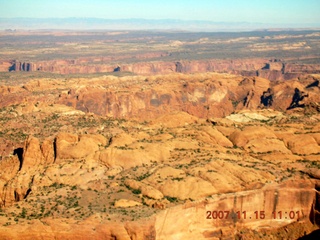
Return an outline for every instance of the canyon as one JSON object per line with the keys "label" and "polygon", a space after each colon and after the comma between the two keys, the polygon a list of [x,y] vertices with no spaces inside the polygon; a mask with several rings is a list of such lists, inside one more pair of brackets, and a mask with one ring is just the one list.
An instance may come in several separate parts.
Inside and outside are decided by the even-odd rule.
{"label": "canyon", "polygon": [[0,156],[0,239],[206,239],[215,240],[248,239],[315,239],[320,233],[320,65],[317,53],[319,32],[307,31],[231,33],[111,32],[14,31],[0,32]]}
{"label": "canyon", "polygon": [[[311,75],[301,80],[273,81],[257,77],[245,77],[223,73],[201,73],[189,74],[175,73],[167,75],[129,76],[124,77],[106,76],[91,78],[34,79],[23,83],[11,82],[11,86],[1,86],[1,166],[0,197],[1,201],[0,234],[1,238],[48,239],[71,239],[90,235],[94,239],[166,239],[170,238],[191,239],[228,239],[229,235],[263,240],[266,235],[279,239],[284,237],[297,238],[316,230],[319,223],[319,155],[320,151],[319,124],[319,75]],[[213,219],[207,218],[210,212],[222,212],[227,215]]]}
{"label": "canyon", "polygon": [[143,62],[128,64],[111,64],[105,59],[79,59],[75,60],[57,60],[42,62],[21,62],[16,60],[4,61],[0,64],[0,70],[5,71],[16,71],[14,72],[24,71],[28,72],[39,71],[63,74],[79,74],[98,73],[129,72],[134,74],[143,75],[178,73],[190,73],[213,72],[237,74],[244,76],[256,76],[265,78],[271,80],[288,80],[293,78],[297,78],[303,75],[320,73],[320,64],[301,64],[287,63],[277,59],[268,60],[266,59],[251,59],[245,60],[241,59],[237,60],[202,60],[170,62],[162,62],[158,61],[150,62]]}

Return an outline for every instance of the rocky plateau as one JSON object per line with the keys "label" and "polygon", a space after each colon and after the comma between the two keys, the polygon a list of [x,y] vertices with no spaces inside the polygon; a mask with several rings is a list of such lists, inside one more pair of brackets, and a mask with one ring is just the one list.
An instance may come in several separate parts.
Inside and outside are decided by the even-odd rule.
{"label": "rocky plateau", "polygon": [[126,63],[116,65],[111,63],[110,59],[84,58],[86,59],[61,60],[57,60],[33,62],[23,62],[15,60],[5,61],[0,62],[0,70],[4,71],[27,72],[49,72],[63,74],[79,74],[117,72],[129,72],[142,75],[178,73],[192,73],[215,72],[236,74],[246,76],[256,76],[265,78],[271,80],[286,80],[299,77],[303,75],[320,73],[320,64],[303,64],[287,63],[277,59],[270,60],[266,59],[250,59],[246,60],[242,59],[234,60],[195,60],[171,62],[155,61],[150,62]]}
{"label": "rocky plateau", "polygon": [[236,33],[106,32],[54,32],[44,31],[34,32],[12,31],[0,32],[0,154],[0,239],[100,239],[112,240],[191,239],[223,240],[288,239],[320,239],[320,69],[318,51],[320,34],[316,31],[300,31]]}
{"label": "rocky plateau", "polygon": [[73,239],[77,238],[104,239],[263,239],[297,239],[305,234],[315,234],[320,224],[319,190],[320,182],[319,162],[320,156],[319,75],[309,75],[305,78],[273,81],[259,77],[246,77],[224,73],[199,73],[189,74],[176,73],[167,75],[117,77],[105,76],[88,79],[75,78],[45,79],[34,79],[1,86],[1,128],[0,223],[0,239]]}

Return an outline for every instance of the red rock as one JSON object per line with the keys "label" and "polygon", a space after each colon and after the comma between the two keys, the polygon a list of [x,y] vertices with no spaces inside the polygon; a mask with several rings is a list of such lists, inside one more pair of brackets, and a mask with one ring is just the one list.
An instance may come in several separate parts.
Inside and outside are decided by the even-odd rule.
{"label": "red rock", "polygon": [[25,144],[22,159],[22,164],[21,171],[27,172],[31,169],[33,169],[39,166],[43,161],[43,156],[40,147],[40,143],[38,139],[34,137],[30,136],[26,139]]}
{"label": "red rock", "polygon": [[[246,76],[257,76],[269,79],[270,80],[286,80],[299,77],[300,76],[307,73],[318,73],[320,70],[320,64],[310,64],[306,65],[302,64],[292,64],[280,62],[271,62],[265,59],[250,59],[246,60],[242,59],[228,60],[219,60],[215,59],[205,60],[197,60],[174,62],[164,62],[160,61],[150,62],[139,62],[130,64],[124,63],[119,66],[111,64],[109,58],[92,58],[88,57],[74,60],[55,60],[32,62],[6,61],[0,62],[0,68],[8,72],[10,68],[15,71],[38,71],[51,72],[63,74],[82,73],[112,72],[118,67],[120,67],[121,71],[128,71],[137,74],[164,74],[176,72],[190,73],[205,72],[226,72],[234,74],[242,74]],[[155,55],[154,53],[147,53],[143,56],[151,57]],[[160,56],[165,55],[165,53],[161,53],[155,56]],[[144,59],[146,57],[140,57],[140,59]],[[118,60],[122,59],[118,56]],[[123,59],[127,57],[122,57]]]}
{"label": "red rock", "polygon": [[96,151],[98,151],[100,146],[106,146],[106,138],[100,135],[81,135],[79,136],[75,134],[65,133],[59,133],[56,137],[55,141],[56,155],[55,163],[59,163],[67,159],[79,159],[87,157],[87,159],[89,155],[93,156]]}

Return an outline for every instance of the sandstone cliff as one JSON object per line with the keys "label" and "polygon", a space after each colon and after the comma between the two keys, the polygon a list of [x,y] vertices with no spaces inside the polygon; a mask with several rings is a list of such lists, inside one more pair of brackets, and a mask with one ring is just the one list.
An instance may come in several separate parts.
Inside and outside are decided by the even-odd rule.
{"label": "sandstone cliff", "polygon": [[[0,71],[25,71],[29,72],[36,71],[66,74],[109,73],[122,71],[145,75],[161,74],[165,74],[177,72],[182,73],[194,73],[213,72],[239,74],[245,76],[257,76],[272,80],[287,80],[300,77],[302,75],[320,73],[320,64],[298,64],[282,62],[274,62],[274,60],[260,59],[254,59],[220,60],[216,59],[204,60],[196,60],[172,62],[156,61],[147,62],[125,63],[118,64],[110,63],[112,59],[104,58],[87,58],[89,59],[56,60],[33,62],[23,62],[15,60],[9,61],[4,61],[0,62]],[[116,60],[121,62],[121,58]]]}
{"label": "sandstone cliff", "polygon": [[[284,111],[290,107],[296,88],[304,91],[307,96],[299,103],[303,106],[317,109],[317,106],[313,106],[311,102],[316,104],[320,102],[319,97],[319,90],[318,86],[308,88],[307,86],[316,80],[312,78],[298,81],[299,80],[272,82],[262,78],[256,77],[247,78],[231,77],[230,75],[209,74],[205,75],[195,75],[191,79],[185,75],[169,75],[165,77],[150,77],[142,81],[137,79],[124,83],[123,87],[113,87],[114,85],[95,87],[88,86],[71,89],[67,95],[63,95],[59,98],[58,103],[68,105],[85,112],[92,112],[96,114],[117,117],[131,117],[149,119],[162,115],[163,113],[175,111],[183,111],[195,116],[203,118],[218,117],[224,117],[237,110],[249,109],[268,108]],[[268,100],[265,94],[269,91]],[[127,90],[130,85],[130,91]]]}
{"label": "sandstone cliff", "polygon": [[[51,239],[79,238],[84,235],[94,239],[167,239],[171,237],[187,239],[204,238],[226,239],[230,235],[258,239],[267,234],[274,237],[295,239],[318,228],[319,222],[319,175],[320,131],[318,74],[298,80],[272,81],[258,77],[248,77],[212,73],[187,75],[178,73],[161,76],[140,76],[119,78],[107,76],[91,79],[40,79],[1,87],[0,136],[1,145],[0,176],[0,238]],[[229,211],[230,217],[224,217],[225,211]]]}
{"label": "sandstone cliff", "polygon": [[[319,224],[319,205],[318,182],[320,178],[317,161],[320,150],[318,133],[319,125],[316,118],[301,125],[290,124],[290,117],[270,110],[262,110],[258,112],[244,111],[231,115],[229,119],[213,119],[209,122],[184,113],[176,113],[158,118],[149,124],[125,122],[118,126],[126,131],[119,131],[110,138],[97,134],[85,134],[59,133],[42,141],[34,137],[27,137],[22,151],[17,151],[17,155],[0,161],[2,171],[0,181],[0,193],[2,208],[0,234],[2,238],[64,239],[85,236],[95,239],[146,239],[166,239],[170,238],[197,239],[214,238],[223,239],[230,235],[259,237],[273,229],[290,228],[290,224],[300,227],[290,233],[292,238],[298,238],[307,229],[312,229],[312,224]],[[300,143],[308,141],[307,148],[300,148]],[[284,230],[281,236],[290,236]],[[301,131],[296,139],[297,130]]]}

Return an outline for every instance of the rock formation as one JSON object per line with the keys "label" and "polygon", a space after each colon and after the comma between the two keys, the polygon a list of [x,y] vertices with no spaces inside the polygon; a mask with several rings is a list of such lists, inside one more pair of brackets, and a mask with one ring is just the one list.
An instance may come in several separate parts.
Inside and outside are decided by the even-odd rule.
{"label": "rock formation", "polygon": [[[175,73],[167,75],[125,77],[121,78],[104,76],[91,79],[42,79],[1,87],[0,138],[2,151],[0,181],[0,238],[64,239],[91,235],[93,239],[166,239],[173,237],[188,239],[225,238],[230,235],[263,239],[263,234],[296,239],[319,228],[319,171],[320,136],[319,113],[316,107],[319,99],[318,75],[287,81],[272,81],[258,77],[245,77],[226,74],[209,73],[188,75]],[[306,93],[302,106],[286,110],[294,98],[295,88]],[[301,97],[297,103],[302,104]]]}
{"label": "rock formation", "polygon": [[2,31],[0,41],[1,50],[0,113],[0,239],[193,239],[225,240],[230,239],[303,239],[317,235],[320,225],[320,97],[319,32],[310,30],[292,31],[268,31],[244,33],[188,33],[117,31],[107,32],[27,31]]}
{"label": "rock formation", "polygon": [[297,88],[295,88],[293,98],[292,96],[292,101],[289,107],[287,108],[290,109],[298,107],[304,107],[304,104],[301,104],[300,101],[304,101],[302,100],[306,97],[308,97],[308,94],[307,94],[302,91],[301,91]]}
{"label": "rock formation", "polygon": [[[106,216],[101,213],[95,218],[91,217],[76,223],[69,220],[44,218],[40,221],[35,219],[31,221],[32,231],[18,225],[11,225],[12,232],[5,231],[7,226],[0,226],[0,237],[26,238],[30,236],[37,238],[59,239],[90,234],[95,238],[114,237],[121,239],[136,237],[143,240],[145,236],[162,239],[174,236],[188,239],[214,237],[222,238],[242,229],[260,229],[279,228],[293,224],[308,224],[309,220],[318,225],[319,213],[317,184],[320,174],[316,171],[305,171],[312,179],[295,175],[294,179],[273,181],[280,169],[270,173],[263,171],[265,162],[258,160],[257,155],[273,152],[285,155],[302,154],[309,156],[319,153],[319,136],[310,133],[303,138],[317,139],[306,151],[292,145],[294,134],[275,132],[269,127],[245,126],[240,130],[231,127],[235,122],[228,123],[220,122],[217,127],[205,126],[198,120],[186,115],[178,115],[186,120],[177,124],[174,118],[169,117],[166,125],[161,125],[163,118],[153,122],[153,128],[157,131],[165,126],[171,131],[178,129],[175,134],[191,134],[198,143],[178,141],[171,137],[159,136],[162,141],[158,146],[160,161],[167,165],[153,165],[149,162],[140,160],[143,155],[155,154],[154,149],[148,148],[149,141],[157,138],[144,134],[131,132],[135,137],[117,135],[108,147],[106,138],[100,135],[79,135],[59,132],[54,138],[48,138],[42,144],[34,136],[26,139],[23,151],[21,168],[18,156],[0,162],[2,168],[7,170],[1,174],[2,193],[1,191],[2,206],[10,207],[13,203],[22,204],[24,199],[34,199],[46,189],[58,189],[72,188],[85,193],[89,186],[101,192],[108,191],[106,185],[110,176],[120,175],[110,186],[116,195],[115,189],[120,189],[119,193],[126,192],[117,182],[122,181],[134,195],[121,195],[114,201],[114,209],[135,209],[143,206],[160,211],[150,218],[118,223],[106,220]],[[210,146],[217,150],[215,154],[219,159],[210,158],[197,162],[190,161],[195,153],[200,157],[206,156],[206,149]],[[132,169],[133,173],[146,168],[150,170],[142,175],[137,173],[138,180],[133,178],[127,179],[121,176],[128,176],[125,171]],[[261,161],[261,165],[255,170],[251,167],[245,167],[255,155],[255,161]],[[246,157],[243,164],[235,164],[232,159],[240,162],[244,153]],[[161,158],[161,153],[170,148],[168,157]],[[188,162],[188,155],[180,155],[181,150],[193,156]],[[233,146],[242,149],[228,154],[229,149],[237,149]],[[183,201],[179,205],[169,206],[175,201]],[[172,166],[168,166],[170,159],[175,159]],[[104,156],[104,151],[110,151],[111,155]],[[90,224],[90,229],[79,227]],[[24,219],[22,213],[16,219]],[[225,147],[224,153],[218,153]],[[139,149],[144,149],[139,156]],[[102,231],[104,226],[109,231]],[[227,131],[226,125],[232,128]],[[134,194],[142,194],[136,198]],[[101,161],[102,155],[106,160]],[[299,153],[294,149],[300,149]],[[119,154],[113,153],[119,150]]]}
{"label": "rock formation", "polygon": [[97,63],[96,59],[87,58],[89,59],[58,60],[31,62],[21,62],[16,60],[0,62],[0,71],[25,71],[29,72],[36,71],[57,73],[64,74],[79,74],[109,72],[109,73],[122,71],[125,72],[131,72],[135,74],[149,75],[152,74],[185,73],[211,72],[239,74],[245,76],[256,76],[272,80],[287,80],[299,77],[306,74],[320,73],[320,64],[315,64],[311,65],[295,64],[278,61],[262,59],[257,59],[245,60],[241,59],[235,60],[219,60],[215,59],[205,60],[198,60],[171,62],[156,61],[152,62],[148,62],[124,63],[116,65],[112,64],[106,59],[100,59]]}
{"label": "rock formation", "polygon": [[[58,103],[65,104],[85,112],[92,112],[96,114],[117,117],[143,117],[145,119],[151,119],[169,111],[184,111],[195,116],[204,118],[219,117],[223,117],[231,113],[236,110],[264,108],[271,108],[284,111],[291,108],[292,103],[288,95],[294,97],[294,90],[297,86],[305,91],[304,100],[306,105],[311,102],[319,102],[318,92],[319,88],[306,88],[308,84],[309,80],[305,82],[293,80],[284,82],[272,82],[262,78],[257,77],[229,80],[226,75],[213,75],[207,74],[207,80],[200,82],[196,80],[183,79],[183,76],[169,75],[167,79],[163,78],[160,83],[158,80],[153,80],[154,87],[142,87],[151,83],[140,82],[140,87],[136,85],[131,85],[131,92],[121,91],[105,87],[97,87],[76,88],[71,90],[70,94],[59,97]],[[162,88],[173,79],[177,79],[173,84],[174,88]]]}

